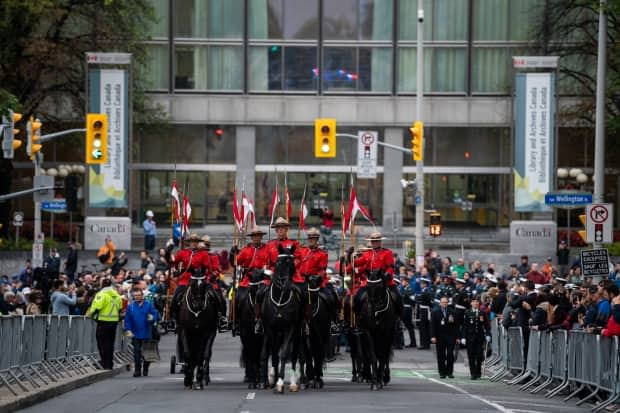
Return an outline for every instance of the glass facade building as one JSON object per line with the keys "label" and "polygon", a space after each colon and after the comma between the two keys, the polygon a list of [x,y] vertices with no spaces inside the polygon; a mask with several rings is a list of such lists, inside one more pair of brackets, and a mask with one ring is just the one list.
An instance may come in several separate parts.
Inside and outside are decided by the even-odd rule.
{"label": "glass facade building", "polygon": [[[347,199],[349,185],[354,182],[360,199],[384,228],[415,225],[413,193],[400,187],[399,178],[415,179],[415,164],[408,155],[380,149],[378,175],[374,180],[356,179],[357,148],[353,141],[339,138],[336,159],[315,159],[314,153],[313,119],[328,116],[338,119],[338,133],[355,133],[359,130],[377,130],[381,141],[411,147],[407,129],[415,118],[417,0],[151,0],[159,18],[148,42],[150,62],[144,71],[152,98],[168,111],[173,127],[158,135],[142,135],[137,127],[134,131],[131,164],[132,200],[133,219],[139,220],[145,210],[154,210],[160,223],[169,221],[168,194],[173,175],[179,183],[189,182],[195,224],[232,223],[231,194],[235,185],[254,197],[259,224],[268,221],[268,205],[276,181],[282,188],[286,179],[296,210],[305,187],[310,208],[329,206],[338,214],[342,192]],[[424,43],[424,93],[426,206],[441,212],[447,225],[503,227],[514,218],[511,193],[512,141],[511,137],[513,72],[511,56],[528,54],[544,8],[545,0],[425,0]],[[564,140],[581,141],[591,134],[566,137],[563,128],[559,128],[559,148]],[[575,88],[560,78],[559,91],[565,95]],[[309,224],[318,224],[318,217],[312,217]]]}

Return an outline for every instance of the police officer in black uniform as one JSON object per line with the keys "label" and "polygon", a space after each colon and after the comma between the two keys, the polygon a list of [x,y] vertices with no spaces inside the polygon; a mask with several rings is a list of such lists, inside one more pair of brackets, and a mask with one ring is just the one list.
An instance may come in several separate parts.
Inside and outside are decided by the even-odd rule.
{"label": "police officer in black uniform", "polygon": [[482,374],[481,370],[484,354],[485,341],[490,341],[490,335],[489,320],[487,314],[480,310],[480,302],[478,297],[471,298],[471,308],[466,311],[464,317],[464,321],[462,325],[461,343],[467,346],[467,350],[471,379],[475,380],[480,378]]}
{"label": "police officer in black uniform", "polygon": [[417,312],[419,320],[418,326],[420,337],[420,345],[419,349],[430,349],[430,323],[433,292],[430,286],[430,279],[422,277],[424,278],[420,278],[421,292],[416,295],[416,300]]}
{"label": "police officer in black uniform", "polygon": [[410,340],[410,342],[406,347],[413,348],[417,347],[416,339],[413,322],[413,309],[415,305],[415,298],[408,278],[403,278],[399,289],[403,299],[403,311],[401,315],[401,319],[406,329],[407,329]]}
{"label": "police officer in black uniform", "polygon": [[459,324],[462,324],[463,319],[466,311],[469,307],[470,303],[470,295],[467,289],[465,280],[456,278],[455,290],[452,296],[452,303],[455,309],[458,319]]}
{"label": "police officer in black uniform", "polygon": [[460,340],[460,327],[455,309],[448,307],[449,299],[445,296],[440,299],[440,307],[432,312],[431,317],[431,342],[436,344],[437,357],[438,367],[440,378],[453,378],[454,354],[455,346]]}

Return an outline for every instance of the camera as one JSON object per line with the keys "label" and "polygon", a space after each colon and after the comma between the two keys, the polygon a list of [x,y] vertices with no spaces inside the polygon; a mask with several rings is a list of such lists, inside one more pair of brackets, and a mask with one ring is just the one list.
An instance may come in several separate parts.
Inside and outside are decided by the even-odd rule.
{"label": "camera", "polygon": [[418,10],[418,22],[422,23],[424,20],[424,11],[422,10]]}

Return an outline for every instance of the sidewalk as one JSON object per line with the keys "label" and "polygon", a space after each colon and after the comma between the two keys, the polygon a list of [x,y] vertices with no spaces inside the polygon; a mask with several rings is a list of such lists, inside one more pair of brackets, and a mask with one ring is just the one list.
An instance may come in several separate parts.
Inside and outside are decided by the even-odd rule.
{"label": "sidewalk", "polygon": [[112,370],[99,370],[80,376],[76,376],[68,378],[64,378],[55,382],[36,388],[29,383],[25,384],[29,391],[23,392],[18,396],[13,395],[5,386],[0,387],[0,412],[7,413],[26,408],[33,405],[71,391],[75,389],[95,383],[112,377],[128,369],[126,365],[121,365]]}

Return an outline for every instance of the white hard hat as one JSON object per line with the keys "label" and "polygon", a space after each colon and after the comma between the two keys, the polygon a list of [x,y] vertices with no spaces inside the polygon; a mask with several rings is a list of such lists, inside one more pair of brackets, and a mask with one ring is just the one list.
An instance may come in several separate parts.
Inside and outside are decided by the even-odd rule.
{"label": "white hard hat", "polygon": [[146,217],[154,217],[153,211],[152,210],[148,210],[147,212],[146,210]]}

